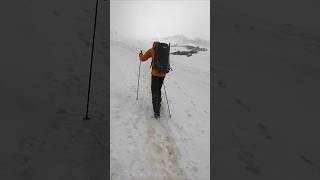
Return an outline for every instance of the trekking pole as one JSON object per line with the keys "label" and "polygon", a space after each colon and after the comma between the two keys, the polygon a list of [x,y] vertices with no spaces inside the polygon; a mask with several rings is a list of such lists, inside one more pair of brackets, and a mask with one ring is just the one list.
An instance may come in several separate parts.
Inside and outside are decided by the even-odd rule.
{"label": "trekking pole", "polygon": [[[138,82],[137,91],[137,95],[136,100],[138,100],[138,95],[139,85],[140,71],[141,66],[141,62],[140,60],[139,69]],[[142,49],[140,53],[142,54]]]}
{"label": "trekking pole", "polygon": [[90,97],[91,83],[92,71],[92,67],[93,57],[95,36],[96,28],[97,13],[98,7],[98,0],[96,0],[95,17],[94,23],[93,36],[92,46],[91,53],[91,57],[90,70],[89,77],[88,92],[87,99],[86,114],[84,118],[82,119],[85,120],[89,120],[90,118],[88,116],[89,103]]}
{"label": "trekking pole", "polygon": [[169,107],[169,103],[167,98],[166,87],[165,89],[165,84],[163,84],[166,98],[167,103],[168,107],[169,117],[171,118],[170,108]]}

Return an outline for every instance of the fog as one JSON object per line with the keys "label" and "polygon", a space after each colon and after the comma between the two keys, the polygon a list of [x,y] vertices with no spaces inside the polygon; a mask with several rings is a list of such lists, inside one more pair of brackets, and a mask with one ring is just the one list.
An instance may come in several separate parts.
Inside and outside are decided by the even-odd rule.
{"label": "fog", "polygon": [[110,22],[111,26],[111,32],[117,32],[118,35],[134,38],[159,38],[172,35],[184,35],[190,38],[200,38],[208,40],[210,39],[210,0],[194,1],[176,1],[158,1],[152,0],[146,1],[141,1],[111,0],[110,6],[111,16]]}

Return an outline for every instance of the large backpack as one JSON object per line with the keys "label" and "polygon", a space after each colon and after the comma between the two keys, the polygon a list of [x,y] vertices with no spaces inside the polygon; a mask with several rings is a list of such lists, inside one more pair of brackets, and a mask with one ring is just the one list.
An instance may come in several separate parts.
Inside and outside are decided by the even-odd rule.
{"label": "large backpack", "polygon": [[152,62],[153,66],[157,71],[162,72],[168,73],[171,70],[170,65],[170,57],[169,59],[170,53],[170,42],[169,44],[163,43],[157,43],[157,44],[154,48],[155,52],[155,56]]}

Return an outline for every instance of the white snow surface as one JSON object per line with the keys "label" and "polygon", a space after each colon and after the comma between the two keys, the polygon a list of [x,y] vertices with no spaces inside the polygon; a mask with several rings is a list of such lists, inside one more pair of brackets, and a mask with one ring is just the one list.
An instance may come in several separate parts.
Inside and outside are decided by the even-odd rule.
{"label": "white snow surface", "polygon": [[320,15],[316,9],[318,2],[307,0],[296,4],[292,1],[287,1],[215,0],[213,4],[214,30],[213,34],[214,44],[213,48],[214,52],[213,87],[214,91],[212,104],[214,111],[213,115],[214,151],[214,166],[213,179],[242,179],[251,180],[290,179],[299,179],[320,180],[319,167],[320,158],[319,153],[320,146],[319,141],[319,88],[320,67],[319,62],[319,47],[320,28],[319,23],[309,20]]}
{"label": "white snow surface", "polygon": [[153,118],[153,114],[151,98],[151,77],[150,60],[141,63],[140,82],[138,101],[136,101],[139,66],[138,53],[140,49],[144,52],[152,46],[152,42],[145,42],[140,40],[115,38],[111,35],[110,50],[111,57],[110,68],[110,170],[110,175],[112,180],[133,179],[153,179],[157,180],[168,179],[200,179],[205,180],[210,179],[210,75],[210,55],[209,51],[199,53],[190,57],[170,55],[172,70],[166,77],[164,81],[172,117],[170,119],[168,113],[168,108],[163,86],[162,94],[161,118],[157,120]]}
{"label": "white snow surface", "polygon": [[1,119],[0,136],[1,147],[0,152],[0,180],[69,180],[73,179],[82,180],[105,180],[107,167],[106,161],[107,151],[106,143],[107,95],[107,60],[106,19],[107,1],[99,1],[97,19],[96,36],[92,80],[92,88],[89,111],[90,121],[83,121],[86,106],[92,36],[95,10],[95,1],[77,0],[64,1],[38,0],[30,0],[26,1],[2,1],[1,9],[4,25],[0,30],[2,46],[0,56],[1,80],[0,107]]}

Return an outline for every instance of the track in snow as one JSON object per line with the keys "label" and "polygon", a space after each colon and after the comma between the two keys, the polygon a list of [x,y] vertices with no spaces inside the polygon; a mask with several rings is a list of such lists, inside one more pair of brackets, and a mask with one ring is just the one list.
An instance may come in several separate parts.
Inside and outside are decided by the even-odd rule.
{"label": "track in snow", "polygon": [[[180,113],[184,113],[183,117],[191,119],[193,112],[197,112],[195,107],[192,110],[192,103],[187,99],[191,99],[188,94],[177,88],[178,84],[173,82],[176,86],[169,84],[167,88],[169,101],[172,115],[172,120],[168,116],[167,102],[162,91],[163,98],[161,109],[161,119],[155,120],[152,116],[153,114],[151,96],[150,78],[150,61],[142,63],[141,70],[139,96],[138,102],[136,99],[136,93],[139,63],[138,56],[139,49],[124,43],[117,41],[112,41],[111,44],[111,179],[193,179],[197,177],[196,175],[189,175],[186,171],[197,174],[198,169],[200,169],[195,161],[197,161],[194,156],[188,154],[193,152],[186,149],[192,141],[185,125],[191,125],[189,122],[182,126],[177,119],[182,117]],[[179,102],[180,107],[176,107],[175,103],[169,98],[173,98],[169,93],[176,94],[174,88],[182,93],[174,98],[183,97],[184,101]],[[169,75],[165,79],[164,83],[170,82]],[[198,114],[194,117],[200,117]]]}

